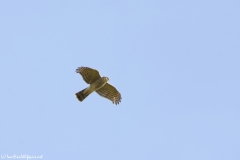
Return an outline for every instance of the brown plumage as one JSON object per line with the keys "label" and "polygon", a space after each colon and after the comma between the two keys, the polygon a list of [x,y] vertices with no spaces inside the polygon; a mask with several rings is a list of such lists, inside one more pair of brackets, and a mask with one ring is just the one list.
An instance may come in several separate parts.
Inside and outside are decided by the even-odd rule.
{"label": "brown plumage", "polygon": [[109,79],[108,77],[101,77],[98,71],[97,70],[86,67],[80,67],[76,69],[76,72],[80,74],[85,82],[88,84],[90,84],[90,86],[79,92],[75,94],[78,100],[82,102],[85,98],[93,92],[96,91],[99,95],[112,101],[113,103],[118,104],[120,103],[122,98],[120,93],[118,92],[116,88],[108,83],[107,83]]}

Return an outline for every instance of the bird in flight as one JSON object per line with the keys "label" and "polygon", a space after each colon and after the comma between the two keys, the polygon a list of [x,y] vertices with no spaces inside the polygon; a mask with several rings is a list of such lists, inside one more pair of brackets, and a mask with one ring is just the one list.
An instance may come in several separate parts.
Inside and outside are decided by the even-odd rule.
{"label": "bird in flight", "polygon": [[94,69],[87,67],[78,67],[76,70],[76,72],[80,74],[85,82],[88,84],[90,84],[90,86],[75,94],[77,99],[81,102],[89,95],[93,92],[96,91],[99,95],[112,101],[112,103],[116,104],[116,105],[120,103],[122,98],[120,93],[118,92],[116,88],[108,83],[109,79],[108,77],[101,77],[98,71]]}

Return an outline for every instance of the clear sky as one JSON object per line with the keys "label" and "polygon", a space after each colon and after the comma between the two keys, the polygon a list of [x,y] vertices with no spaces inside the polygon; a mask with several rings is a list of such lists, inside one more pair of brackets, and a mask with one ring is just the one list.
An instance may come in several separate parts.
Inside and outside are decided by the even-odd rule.
{"label": "clear sky", "polygon": [[[181,1],[177,0],[164,1],[156,0],[87,1],[75,0],[64,1],[60,0],[18,1],[6,0],[0,2],[0,95],[1,99],[0,104],[1,111],[0,122],[0,155],[19,155],[24,154],[36,156],[43,155],[43,159],[52,160],[75,160],[214,160],[240,160],[240,0],[203,0],[195,1],[185,0]],[[75,93],[88,86],[79,74],[75,73],[75,69],[81,66],[86,66],[99,70],[101,75],[109,77],[110,81],[122,94],[122,102],[118,106],[94,93],[81,102],[76,99]]]}

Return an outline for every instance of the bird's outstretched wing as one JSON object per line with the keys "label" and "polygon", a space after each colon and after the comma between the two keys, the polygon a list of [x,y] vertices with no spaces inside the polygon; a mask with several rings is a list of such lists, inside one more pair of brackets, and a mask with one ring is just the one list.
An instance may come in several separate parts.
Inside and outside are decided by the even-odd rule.
{"label": "bird's outstretched wing", "polygon": [[99,78],[100,78],[100,75],[98,71],[94,69],[92,69],[88,67],[78,67],[76,70],[77,73],[79,73],[87,84],[90,84],[94,82]]}
{"label": "bird's outstretched wing", "polygon": [[104,86],[97,90],[96,91],[99,95],[110,100],[117,105],[118,104],[120,103],[122,98],[120,93],[118,92],[116,88],[108,83],[107,82]]}

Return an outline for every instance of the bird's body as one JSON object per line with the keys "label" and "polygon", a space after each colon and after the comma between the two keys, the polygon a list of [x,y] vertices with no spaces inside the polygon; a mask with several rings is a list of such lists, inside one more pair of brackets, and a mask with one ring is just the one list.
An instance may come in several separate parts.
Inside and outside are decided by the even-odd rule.
{"label": "bird's body", "polygon": [[93,92],[96,91],[99,95],[108,99],[112,101],[113,103],[118,104],[121,100],[121,95],[116,89],[116,88],[111,85],[107,83],[109,79],[108,77],[100,77],[100,75],[97,70],[92,69],[87,67],[79,67],[76,71],[76,72],[81,74],[83,78],[86,83],[90,84],[90,86],[75,94],[78,100],[81,101],[82,101],[89,95]]}
{"label": "bird's body", "polygon": [[94,82],[92,83],[90,83],[92,84],[88,87],[77,93],[75,93],[79,95],[77,96],[80,97],[79,100],[82,101],[89,95],[93,92],[97,90],[102,87],[107,83],[108,79],[107,77],[102,77],[98,79]]}
{"label": "bird's body", "polygon": [[107,83],[109,79],[106,77],[102,77],[100,78],[91,84],[89,88],[92,90],[92,89],[95,90],[96,90],[102,87]]}

